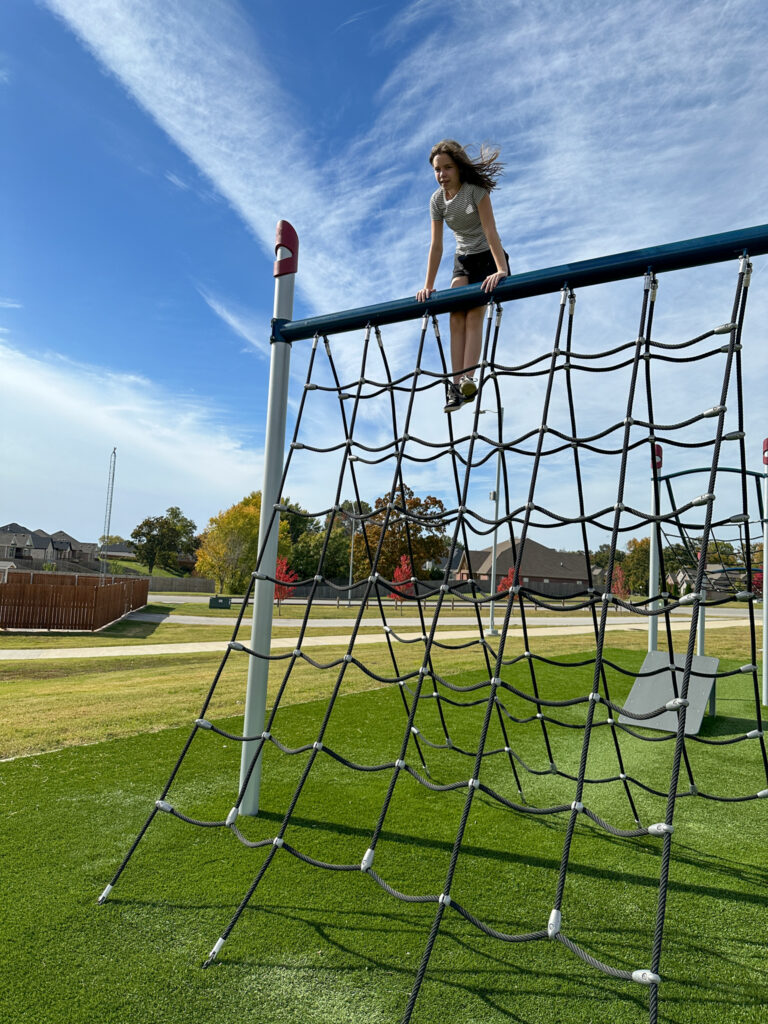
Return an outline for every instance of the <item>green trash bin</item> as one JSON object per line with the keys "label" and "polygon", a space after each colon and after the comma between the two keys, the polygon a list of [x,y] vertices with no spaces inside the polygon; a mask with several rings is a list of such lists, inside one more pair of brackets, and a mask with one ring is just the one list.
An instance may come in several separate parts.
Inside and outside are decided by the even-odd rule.
{"label": "green trash bin", "polygon": [[209,599],[209,609],[231,609],[231,598],[228,596],[214,596]]}

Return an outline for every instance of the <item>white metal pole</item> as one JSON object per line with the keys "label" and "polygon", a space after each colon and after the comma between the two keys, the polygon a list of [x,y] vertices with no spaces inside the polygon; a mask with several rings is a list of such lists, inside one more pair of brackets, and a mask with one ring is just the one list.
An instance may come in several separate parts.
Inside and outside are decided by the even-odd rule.
{"label": "white metal pole", "polygon": [[763,485],[763,546],[762,569],[762,701],[764,706],[768,706],[768,602],[766,598],[766,553],[768,549],[768,437],[763,442],[763,464],[764,468]]}
{"label": "white metal pole", "polygon": [[490,635],[497,635],[494,622],[496,583],[497,541],[497,537],[499,521],[499,507],[502,451],[500,446],[503,438],[503,417],[504,411],[503,407],[499,406],[498,413],[499,447],[497,452],[496,471],[496,483],[494,495],[495,503],[493,540],[492,545],[491,590],[489,629]]}
{"label": "white metal pole", "polygon": [[[269,529],[273,506],[280,501],[279,489],[283,470],[290,357],[290,343],[273,340],[271,347],[271,358],[264,457],[264,466],[259,534],[259,549],[263,552],[259,573],[274,577],[276,568],[279,525],[279,515],[275,516]],[[294,229],[287,221],[280,221],[277,227],[276,244],[274,317],[279,320],[291,320],[293,313],[294,282],[298,263],[298,238]],[[269,662],[261,658],[249,657],[243,730],[246,736],[260,736],[265,725]],[[274,583],[259,578],[254,585],[251,644],[253,650],[263,654],[269,654],[273,615]],[[262,762],[261,756],[255,766],[240,804],[239,814],[253,816],[258,815]],[[241,758],[240,787],[244,784],[252,758],[259,748],[260,739],[243,742]]]}
{"label": "white metal pole", "polygon": [[[659,583],[659,566],[660,560],[658,546],[657,525],[651,522],[649,560],[648,597],[653,599],[648,607],[651,613],[659,607],[659,601],[655,599],[660,590]],[[648,652],[658,650],[658,616],[651,614],[648,620]],[[651,486],[651,510],[654,515],[658,515],[660,511],[656,500],[657,496],[654,474],[652,475]],[[654,446],[653,463],[656,469],[661,469],[663,460],[662,446],[656,442]]]}

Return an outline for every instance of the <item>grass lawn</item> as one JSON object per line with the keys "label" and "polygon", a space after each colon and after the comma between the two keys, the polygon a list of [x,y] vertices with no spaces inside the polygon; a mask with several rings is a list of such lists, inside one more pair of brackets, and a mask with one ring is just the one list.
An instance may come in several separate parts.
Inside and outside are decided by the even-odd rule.
{"label": "grass lawn", "polygon": [[[195,828],[167,815],[158,815],[105,906],[95,902],[131,844],[169,776],[219,661],[211,655],[139,658],[0,663],[0,719],[7,753],[68,748],[0,764],[4,974],[0,1021],[24,1024],[228,1024],[248,1020],[333,1024],[400,1021],[437,906],[396,901],[360,872],[323,872],[279,851],[213,967],[199,968],[265,860],[265,850],[245,850],[226,828]],[[767,802],[725,804],[687,797],[678,802],[660,993],[660,1020],[680,1024],[757,1024],[765,1021],[768,987],[765,965]],[[600,976],[557,943],[509,944],[487,938],[449,908],[444,919],[413,1019],[414,1023],[628,1024],[647,1021],[647,988]],[[508,933],[545,929],[557,882],[567,815],[539,817],[505,809],[479,790],[473,802],[451,895],[488,924]],[[662,840],[612,838],[583,817],[574,838],[563,907],[563,932],[597,958],[627,969],[650,966]],[[355,773],[321,752],[298,801],[285,841],[311,857],[343,864],[360,863],[382,807],[391,771]],[[440,894],[467,792],[433,793],[402,773],[376,851],[375,871],[407,894]],[[353,667],[348,671],[325,737],[325,744],[358,764],[380,764],[397,758],[405,722],[400,694]],[[236,796],[240,745],[210,732],[199,732],[168,798],[184,814],[209,820],[224,819]],[[756,741],[720,747],[689,744],[694,778],[703,792],[742,794],[767,788]],[[315,740],[337,670],[321,671],[303,663],[293,675],[272,733],[290,747]],[[250,839],[274,837],[309,755],[286,756],[270,745],[265,756],[262,813],[240,823]],[[718,687],[718,719],[705,721],[703,734],[729,739],[753,727],[748,678],[736,675]],[[629,774],[665,789],[673,743],[645,743],[620,735]],[[244,655],[230,658],[208,717],[237,733],[243,698]],[[588,786],[584,803],[618,827],[634,826],[621,785],[597,784]],[[537,679],[547,698],[587,692],[592,670],[537,666]],[[555,776],[521,773],[523,792],[532,806],[572,801],[574,784]],[[457,752],[424,748],[433,783],[468,779],[473,761]],[[509,727],[515,750],[536,771],[548,765],[540,723]],[[440,652],[437,671],[462,684],[485,677],[472,650]],[[454,744],[474,748],[483,711],[445,707],[446,721]],[[575,772],[582,740],[579,729],[547,726],[559,769]],[[587,770],[591,778],[616,774],[616,757],[607,726],[595,729]],[[611,634],[609,657],[633,672],[643,660],[644,634]],[[480,779],[513,801],[520,799],[504,754],[485,759]],[[745,663],[746,629],[712,632],[724,669]],[[434,700],[423,702],[416,721],[423,737],[439,743],[443,738]],[[580,637],[547,637],[547,657],[578,661]],[[665,801],[633,788],[643,823],[664,820]],[[370,670],[393,674],[385,647],[365,651]],[[503,679],[528,688],[528,667],[524,661],[504,668]],[[584,719],[582,706],[551,713],[567,725]],[[622,698],[632,679],[611,673],[611,696]],[[420,661],[416,645],[399,654],[401,672]],[[525,704],[505,693],[506,708],[519,717]],[[495,717],[488,748],[504,744]],[[344,647],[323,649],[318,659],[329,663]],[[420,768],[412,742],[405,760]],[[508,660],[523,649],[510,639]],[[283,663],[277,662],[270,684],[276,686]]]}

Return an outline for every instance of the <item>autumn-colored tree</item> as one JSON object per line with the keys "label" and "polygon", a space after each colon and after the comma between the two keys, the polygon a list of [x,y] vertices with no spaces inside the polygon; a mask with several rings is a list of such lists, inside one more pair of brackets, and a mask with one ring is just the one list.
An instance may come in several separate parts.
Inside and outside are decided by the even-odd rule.
{"label": "autumn-colored tree", "polygon": [[613,595],[625,601],[629,599],[630,595],[629,585],[623,567],[619,565],[614,567],[611,588]]}
{"label": "autumn-colored tree", "polygon": [[752,579],[752,590],[756,597],[760,598],[764,598],[763,589],[763,571],[753,573]]}
{"label": "autumn-colored tree", "polygon": [[278,582],[275,585],[274,598],[278,605],[278,611],[280,610],[281,602],[293,596],[294,588],[288,584],[295,583],[299,578],[298,574],[289,566],[288,560],[284,557],[278,557],[276,563],[275,578]]}
{"label": "autumn-colored tree", "polygon": [[[238,503],[212,517],[202,535],[195,570],[197,575],[212,577],[218,584],[220,590],[229,589],[232,593],[246,590],[251,573],[255,569],[258,556],[258,543],[261,506],[261,492],[253,492]],[[281,521],[279,529],[278,554],[285,555],[290,547],[290,536],[288,524]]]}
{"label": "autumn-colored tree", "polygon": [[[497,593],[504,593],[506,596],[512,588],[516,585],[517,578],[515,575],[515,567],[511,565],[505,577],[498,582],[497,589]],[[519,601],[520,600],[519,596],[512,596],[513,605],[515,600]]]}
{"label": "autumn-colored tree", "polygon": [[[356,580],[362,579],[371,573],[371,558],[375,555],[385,521],[386,528],[376,569],[385,579],[393,579],[403,552],[409,552],[408,536],[411,544],[413,575],[419,578],[426,574],[424,567],[426,562],[438,562],[446,555],[448,544],[445,525],[442,516],[446,509],[441,500],[433,496],[418,498],[410,488],[398,489],[391,495],[385,495],[376,499],[374,506],[375,513],[355,535],[353,552]],[[391,502],[394,507],[388,511],[387,507]]]}
{"label": "autumn-colored tree", "polygon": [[402,615],[402,605],[406,596],[414,594],[413,574],[410,559],[407,555],[402,555],[399,563],[394,572],[392,579],[395,586],[391,593],[390,591],[389,597],[397,602]]}

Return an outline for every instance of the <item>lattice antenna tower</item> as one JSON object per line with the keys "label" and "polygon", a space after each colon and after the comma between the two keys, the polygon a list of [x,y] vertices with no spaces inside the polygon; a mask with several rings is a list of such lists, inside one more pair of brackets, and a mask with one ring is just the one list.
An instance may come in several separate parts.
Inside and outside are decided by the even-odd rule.
{"label": "lattice antenna tower", "polygon": [[102,540],[100,564],[100,575],[105,576],[107,572],[107,556],[106,558],[108,540],[111,524],[112,505],[113,501],[114,482],[116,462],[116,446],[110,455],[107,490]]}

